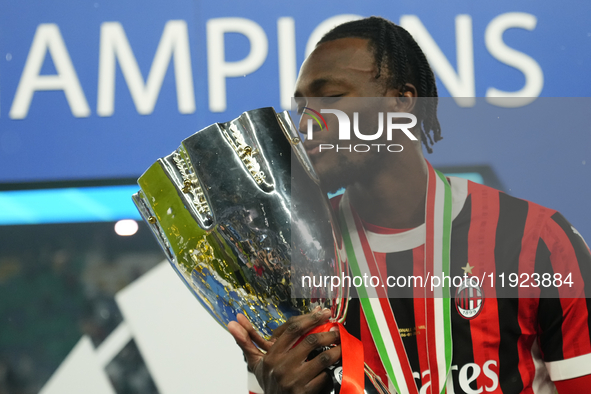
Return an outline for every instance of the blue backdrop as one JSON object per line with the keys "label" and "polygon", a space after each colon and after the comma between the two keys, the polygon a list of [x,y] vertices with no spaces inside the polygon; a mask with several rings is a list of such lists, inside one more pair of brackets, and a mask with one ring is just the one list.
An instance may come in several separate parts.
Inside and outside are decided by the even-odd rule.
{"label": "blue backdrop", "polygon": [[[408,27],[419,40],[436,71],[440,96],[482,96],[477,102],[458,103],[453,98],[443,103],[471,117],[494,108],[508,115],[510,110],[486,102],[493,89],[535,97],[590,97],[591,31],[588,21],[591,5],[588,1],[543,2],[519,0],[487,2],[459,1],[300,1],[296,3],[261,1],[246,2],[219,0],[214,2],[133,0],[127,1],[37,1],[0,0],[0,183],[136,177],[156,159],[175,149],[184,137],[214,122],[230,120],[246,110],[264,106],[282,107],[282,97],[289,97],[295,73],[304,59],[309,38],[325,20],[340,15],[380,15]],[[477,122],[461,128],[442,114],[444,140],[438,143],[430,160],[437,166],[490,165],[509,193],[561,210],[585,236],[591,234],[591,211],[586,203],[591,191],[591,130],[585,120],[590,105],[587,99],[549,101],[538,106],[534,104],[517,106],[522,122],[496,123],[489,119],[486,127],[479,127]],[[561,115],[549,116],[555,123],[537,120],[540,109],[564,106],[572,112],[561,122]],[[574,114],[581,114],[581,118],[569,123]]]}

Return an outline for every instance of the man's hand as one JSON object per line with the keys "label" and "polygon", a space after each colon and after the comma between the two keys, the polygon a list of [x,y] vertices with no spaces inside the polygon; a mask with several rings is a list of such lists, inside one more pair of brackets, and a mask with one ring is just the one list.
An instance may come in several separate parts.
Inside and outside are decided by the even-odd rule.
{"label": "man's hand", "polygon": [[[323,370],[335,363],[341,358],[341,346],[336,346],[319,354],[313,359],[306,362],[309,353],[317,348],[335,343],[339,338],[339,331],[334,331],[312,334],[306,337],[294,348],[294,344],[303,336],[313,328],[327,322],[331,315],[329,310],[321,310],[317,309],[310,314],[294,317],[275,330],[270,341],[266,341],[258,335],[246,317],[238,314],[238,322],[229,322],[228,329],[245,355],[249,368],[255,375],[265,394],[302,393],[319,393],[331,379]],[[254,346],[253,342],[260,347]]]}

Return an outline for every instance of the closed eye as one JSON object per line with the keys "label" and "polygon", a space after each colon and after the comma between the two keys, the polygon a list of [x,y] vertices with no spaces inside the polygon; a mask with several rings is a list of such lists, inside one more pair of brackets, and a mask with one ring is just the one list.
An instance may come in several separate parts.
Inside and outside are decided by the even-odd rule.
{"label": "closed eye", "polygon": [[324,97],[321,100],[322,104],[326,105],[329,104],[329,105],[338,101],[343,97],[346,95],[344,94],[340,94],[336,95],[332,95]]}

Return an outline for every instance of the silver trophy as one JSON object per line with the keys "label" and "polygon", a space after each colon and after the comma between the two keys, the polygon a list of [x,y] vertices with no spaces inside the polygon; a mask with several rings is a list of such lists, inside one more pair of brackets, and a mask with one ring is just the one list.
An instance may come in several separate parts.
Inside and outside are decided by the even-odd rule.
{"label": "silver trophy", "polygon": [[[349,295],[348,289],[319,286],[313,281],[302,281],[303,276],[318,278],[348,273],[347,261],[340,233],[326,196],[319,187],[319,181],[288,112],[276,113],[273,108],[262,108],[246,112],[230,122],[214,124],[185,139],[177,150],[155,162],[138,180],[141,190],[133,196],[134,203],[151,229],[177,274],[205,308],[224,328],[240,313],[246,316],[260,335],[268,339],[274,330],[292,316],[310,312],[315,306],[330,307],[334,321],[344,322]],[[365,393],[389,393],[376,374],[365,368]],[[339,393],[342,367],[338,364],[327,369],[333,380],[333,393]]]}
{"label": "silver trophy", "polygon": [[214,124],[185,139],[177,150],[155,162],[138,180],[141,190],[133,196],[135,204],[155,235],[175,271],[211,315],[224,327],[240,313],[244,314],[263,337],[268,338],[274,330],[291,316],[309,312],[317,305],[331,308],[335,319],[343,318],[347,295],[342,290],[302,285],[301,275],[338,275],[344,268],[344,262],[335,251],[340,243],[338,231],[331,226],[331,210],[325,195],[320,190],[317,178],[288,113],[277,114],[273,108],[263,108],[246,112],[231,122]]}

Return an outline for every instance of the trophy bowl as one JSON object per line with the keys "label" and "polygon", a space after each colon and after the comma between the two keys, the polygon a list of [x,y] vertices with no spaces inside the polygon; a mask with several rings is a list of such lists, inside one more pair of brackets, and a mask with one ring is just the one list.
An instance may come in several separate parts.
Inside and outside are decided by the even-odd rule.
{"label": "trophy bowl", "polygon": [[331,308],[335,321],[344,317],[348,296],[346,290],[312,286],[310,281],[304,284],[303,275],[338,275],[346,269],[346,258],[341,258],[339,232],[331,218],[332,213],[326,195],[320,191],[318,179],[301,143],[300,137],[287,112],[277,114],[273,108],[262,108],[246,112],[230,122],[213,124],[185,139],[177,150],[155,162],[137,181],[141,190],[132,196],[141,215],[151,229],[175,271],[208,312],[224,327],[240,313],[246,316],[260,335],[268,339],[274,330],[291,316],[309,312],[318,305]]}

